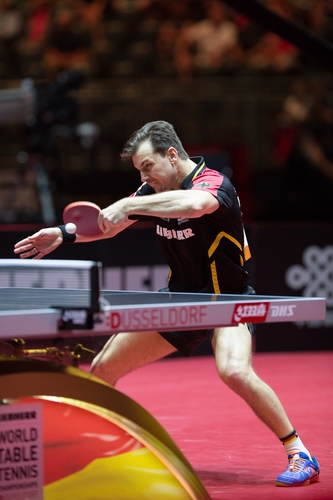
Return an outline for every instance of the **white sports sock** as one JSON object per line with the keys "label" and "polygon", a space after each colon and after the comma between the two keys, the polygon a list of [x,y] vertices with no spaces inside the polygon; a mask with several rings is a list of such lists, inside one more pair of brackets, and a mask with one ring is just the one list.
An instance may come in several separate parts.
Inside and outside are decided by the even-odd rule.
{"label": "white sports sock", "polygon": [[304,445],[298,435],[296,431],[294,431],[294,432],[285,438],[280,439],[283,444],[287,454],[287,456],[291,454],[302,452],[304,452],[311,460],[311,455],[310,453]]}

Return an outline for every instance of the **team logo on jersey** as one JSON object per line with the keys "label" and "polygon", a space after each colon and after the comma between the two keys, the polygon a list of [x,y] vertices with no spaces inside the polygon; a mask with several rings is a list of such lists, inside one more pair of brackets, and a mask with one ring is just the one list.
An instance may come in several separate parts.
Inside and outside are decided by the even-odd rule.
{"label": "team logo on jersey", "polygon": [[204,181],[199,183],[198,183],[196,187],[199,188],[209,188],[211,184],[208,182]]}

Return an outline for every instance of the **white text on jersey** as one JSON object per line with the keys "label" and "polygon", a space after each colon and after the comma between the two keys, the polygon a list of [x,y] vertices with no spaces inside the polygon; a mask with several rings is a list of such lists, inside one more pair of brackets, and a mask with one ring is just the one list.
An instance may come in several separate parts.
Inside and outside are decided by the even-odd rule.
{"label": "white text on jersey", "polygon": [[194,236],[195,235],[192,230],[191,228],[188,228],[181,230],[168,229],[157,224],[156,227],[156,233],[161,236],[170,239],[184,240]]}

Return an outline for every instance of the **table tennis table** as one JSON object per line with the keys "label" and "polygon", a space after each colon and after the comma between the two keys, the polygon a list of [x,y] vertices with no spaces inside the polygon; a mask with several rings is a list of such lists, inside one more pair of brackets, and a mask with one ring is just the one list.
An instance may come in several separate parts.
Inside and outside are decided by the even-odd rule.
{"label": "table tennis table", "polygon": [[242,322],[258,323],[289,322],[323,320],[326,314],[326,302],[324,298],[308,297],[288,297],[257,295],[235,295],[156,292],[101,290],[99,296],[99,307],[94,309],[90,305],[91,296],[90,290],[72,289],[4,288],[0,288],[0,340],[19,336],[23,338],[48,338],[89,335],[108,335],[124,331],[135,332],[152,330],[163,331],[198,329],[237,325]]}
{"label": "table tennis table", "polygon": [[[92,489],[102,481],[106,494],[100,498],[126,499],[134,492],[135,498],[157,498],[150,488],[156,486],[157,468],[162,477],[159,481],[164,492],[171,491],[169,498],[184,500],[209,500],[209,496],[193,468],[167,432],[145,409],[117,390],[92,375],[68,365],[75,365],[76,353],[60,352],[55,364],[39,360],[41,353],[51,361],[52,349],[20,349],[22,339],[42,340],[75,337],[108,335],[122,331],[137,332],[151,330],[164,331],[198,329],[234,325],[244,322],[258,323],[312,321],[325,319],[326,303],[325,298],[234,295],[104,290],[99,285],[100,265],[89,261],[17,261],[0,259],[0,400],[5,401],[1,412],[20,412],[22,408],[39,408],[45,434],[52,437],[52,447],[44,443],[44,466],[41,459],[40,468],[53,473],[55,460],[61,465],[61,475],[66,481],[57,481],[45,475],[45,486],[41,482],[38,499],[43,499],[43,489],[59,497],[88,499]],[[140,450],[139,459],[132,468],[132,453],[120,451],[117,455],[112,454],[110,465],[108,453],[101,461],[96,444],[96,456],[90,457],[90,463],[73,474],[70,457],[66,460],[68,444],[64,438],[64,419],[57,416],[64,414],[73,416],[69,436],[71,447],[100,434],[101,423],[113,427],[104,432],[129,436]],[[88,421],[90,432],[85,429],[76,440],[75,433]],[[8,353],[1,355],[1,346],[15,348]],[[144,496],[140,493],[143,487],[142,470],[146,481]],[[27,488],[25,499],[36,499]],[[122,480],[118,489],[118,473],[114,474],[115,464]],[[10,430],[15,431],[15,421],[10,421]],[[54,434],[61,436],[54,446]],[[78,447],[76,457],[84,455]],[[31,355],[37,359],[26,359]]]}

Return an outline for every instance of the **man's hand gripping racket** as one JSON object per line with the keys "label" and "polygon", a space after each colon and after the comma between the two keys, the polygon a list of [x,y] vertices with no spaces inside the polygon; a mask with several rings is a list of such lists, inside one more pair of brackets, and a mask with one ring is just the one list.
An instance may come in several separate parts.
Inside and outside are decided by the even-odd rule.
{"label": "man's hand gripping racket", "polygon": [[73,232],[86,237],[93,237],[100,236],[103,232],[99,226],[98,219],[101,210],[99,206],[93,203],[84,201],[77,202],[74,202],[66,206],[63,212],[63,220],[66,226],[66,231],[71,232],[68,228],[71,229],[70,225],[75,225],[75,229]]}
{"label": "man's hand gripping racket", "polygon": [[[66,206],[63,212],[63,220],[66,226],[67,232],[74,233],[87,239],[87,240],[97,238],[104,234],[107,234],[110,229],[116,227],[127,219],[120,209],[120,203],[117,202],[109,207],[102,211],[99,206],[93,203],[85,201],[77,201]],[[40,230],[31,236],[20,241],[14,246],[14,253],[19,255],[22,258],[27,258],[40,259],[55,250],[63,241],[59,228],[54,227]]]}
{"label": "man's hand gripping racket", "polygon": [[[82,201],[72,203],[65,208],[63,214],[63,220],[66,225],[66,230],[68,224],[74,224],[76,227],[76,234],[82,236],[92,238],[101,236],[103,234],[107,235],[116,229],[116,233],[123,223],[129,222],[127,217],[123,209],[125,199],[116,202],[102,210],[94,203]],[[133,223],[135,219],[130,222]]]}

